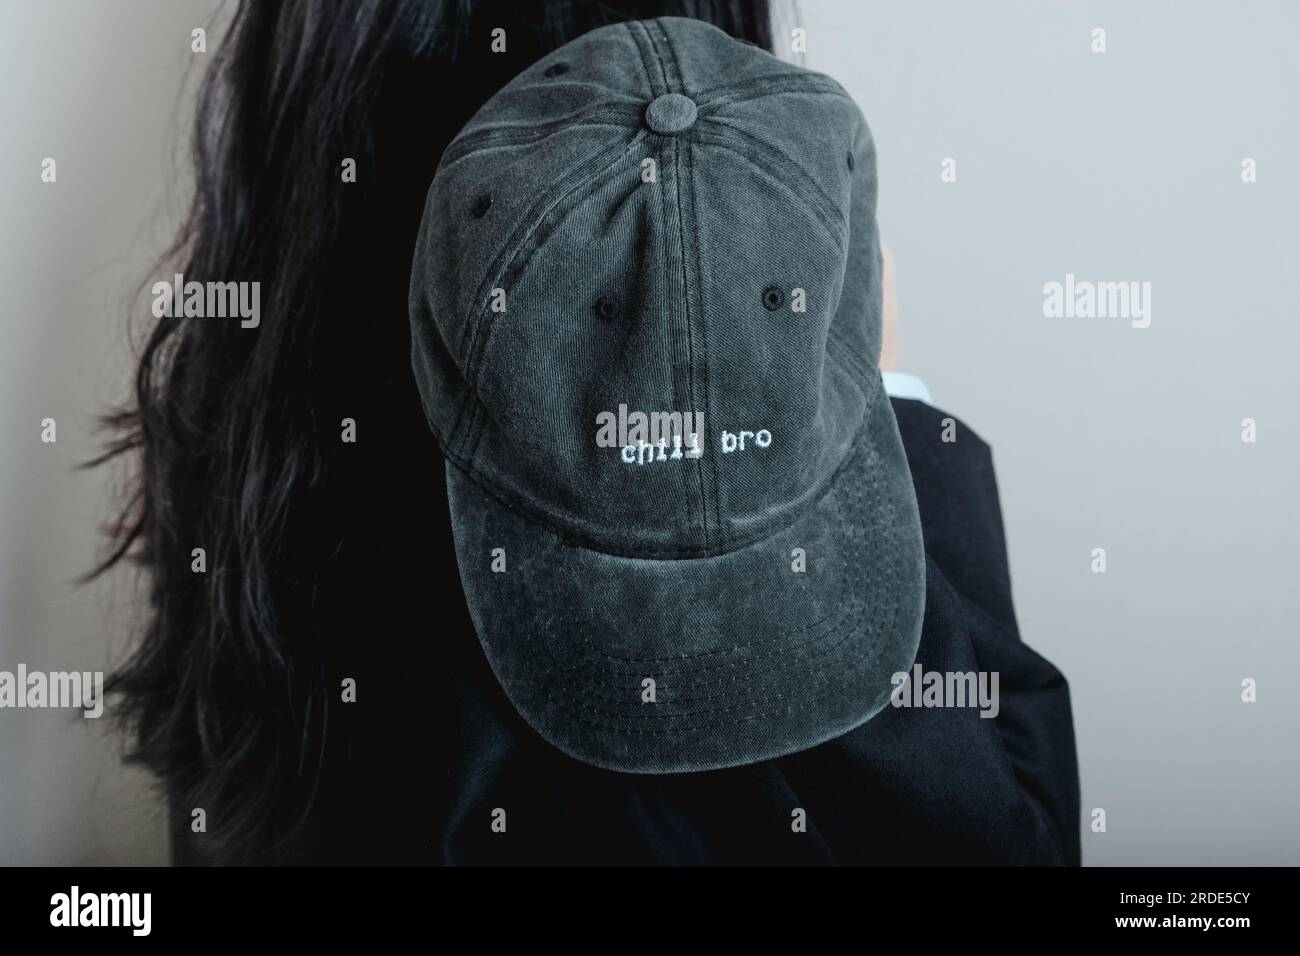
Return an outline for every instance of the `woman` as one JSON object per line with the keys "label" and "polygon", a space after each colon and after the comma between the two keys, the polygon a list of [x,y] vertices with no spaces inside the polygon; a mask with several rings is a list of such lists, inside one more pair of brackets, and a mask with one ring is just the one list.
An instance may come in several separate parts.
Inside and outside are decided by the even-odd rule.
{"label": "woman", "polygon": [[[423,199],[444,146],[490,94],[544,53],[608,21],[677,14],[704,19],[757,46],[772,46],[767,3],[438,3],[386,0],[345,21],[326,3],[242,4],[202,96],[195,140],[198,195],[176,250],[187,279],[261,283],[261,322],[256,332],[218,321],[160,320],[140,360],[135,407],[116,415],[113,454],[139,453],[141,479],[110,564],[136,552],[152,575],[154,602],[145,640],[112,684],[134,735],[136,756],[167,786],[177,862],[744,862],[927,859],[1070,861],[1068,766],[1043,771],[1062,793],[1033,784],[1036,753],[999,753],[1000,737],[979,726],[976,773],[1001,760],[989,807],[963,808],[959,818],[986,812],[1003,828],[919,846],[906,837],[928,831],[953,787],[931,787],[938,768],[920,760],[878,806],[895,841],[886,846],[847,809],[821,811],[826,833],[791,846],[748,839],[764,807],[753,795],[830,777],[869,791],[879,757],[846,743],[734,770],[647,778],[612,774],[569,759],[530,734],[497,686],[476,642],[459,588],[440,456],[427,431],[411,370],[405,295]],[[1024,698],[1057,701],[1045,716],[1010,705],[1013,732],[1023,719],[1059,725],[1063,680],[1027,657],[998,665],[1027,675]],[[516,794],[516,837],[503,842],[478,816],[500,793]],[[909,731],[888,713],[886,737],[905,747]],[[997,855],[1008,831],[1024,834],[1023,852]],[[1020,655],[1001,634],[996,649]],[[923,638],[943,648],[946,631]]]}
{"label": "woman", "polygon": [[[140,357],[134,405],[112,416],[112,455],[139,455],[139,478],[107,567],[136,555],[151,574],[154,600],[142,644],[112,683],[134,735],[134,758],[160,776],[176,814],[178,859],[201,844],[203,859],[417,860],[427,858],[404,837],[386,841],[361,827],[333,835],[317,857],[312,835],[282,842],[306,818],[325,819],[342,786],[391,787],[416,810],[436,768],[373,742],[402,740],[440,704],[429,700],[440,666],[430,634],[469,629],[455,571],[437,448],[428,440],[410,368],[406,301],[410,263],[423,200],[443,147],[489,95],[542,54],[603,23],[666,14],[700,17],[760,46],[771,46],[767,0],[673,0],[539,3],[376,0],[344,18],[329,0],[298,0],[284,4],[240,3],[202,89],[194,138],[196,196],[173,256],[187,280],[258,281],[262,290],[260,329],[162,318]],[[359,707],[339,705],[340,680],[357,679]],[[355,445],[339,441],[343,417],[360,423]],[[193,810],[206,810],[206,834],[192,834]],[[197,547],[206,550],[206,573],[190,570]],[[356,159],[356,182],[343,182],[341,163]],[[334,670],[340,649],[346,649],[348,674]],[[449,581],[447,593],[429,594],[430,581]]]}

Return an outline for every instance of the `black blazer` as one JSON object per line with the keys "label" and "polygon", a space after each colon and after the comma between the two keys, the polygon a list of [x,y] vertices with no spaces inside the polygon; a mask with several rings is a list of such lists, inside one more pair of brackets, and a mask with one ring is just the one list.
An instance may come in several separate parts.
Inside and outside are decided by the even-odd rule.
{"label": "black blazer", "polygon": [[[796,755],[724,771],[666,776],[622,775],[581,764],[542,741],[513,710],[490,670],[469,622],[452,549],[440,457],[432,440],[412,450],[410,423],[389,413],[387,445],[399,459],[376,471],[374,488],[358,489],[366,551],[342,570],[325,624],[335,676],[357,678],[358,702],[336,706],[327,743],[326,771],[306,826],[261,846],[246,846],[236,862],[310,864],[1077,864],[1081,861],[1079,784],[1068,690],[1063,674],[1021,641],[1015,620],[1000,507],[989,447],[959,421],[954,442],[942,442],[946,413],[914,400],[892,401],[913,473],[927,551],[927,606],[918,660],[926,670],[999,672],[1000,713],[983,719],[976,708],[890,708],[850,734]],[[178,864],[205,863],[204,836],[190,833],[190,808],[172,807],[173,860]],[[493,810],[506,811],[506,833],[492,831]],[[797,809],[807,817],[804,833],[791,828]]]}

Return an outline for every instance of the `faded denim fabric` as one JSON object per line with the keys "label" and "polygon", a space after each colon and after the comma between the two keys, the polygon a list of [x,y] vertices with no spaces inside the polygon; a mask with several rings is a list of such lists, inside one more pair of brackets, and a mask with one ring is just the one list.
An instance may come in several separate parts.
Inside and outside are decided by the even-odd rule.
{"label": "faded denim fabric", "polygon": [[[860,111],[839,85],[691,19],[665,18],[598,29],[559,49],[521,74],[488,102],[447,149],[430,190],[415,256],[410,300],[414,369],[428,421],[443,450],[459,566],[474,625],[494,673],[521,716],[547,741],[586,764],[633,773],[667,773],[732,767],[802,751],[860,726],[888,704],[892,674],[909,669],[916,655],[925,603],[925,563],[916,501],[896,422],[878,372],[881,297],[874,146]],[[596,442],[598,414],[630,410],[703,414],[702,457],[637,463]],[[769,433],[771,442],[724,451],[723,433]]]}

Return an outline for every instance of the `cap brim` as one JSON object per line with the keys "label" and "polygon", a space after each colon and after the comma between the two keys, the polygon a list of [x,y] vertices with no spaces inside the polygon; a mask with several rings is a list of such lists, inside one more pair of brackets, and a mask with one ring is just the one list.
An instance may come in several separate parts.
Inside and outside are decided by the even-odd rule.
{"label": "cap brim", "polygon": [[635,773],[677,773],[738,766],[797,752],[849,732],[889,704],[894,673],[910,671],[918,647],[924,608],[924,552],[914,491],[894,416],[883,391],[878,391],[856,442],[825,494],[783,530],[739,550],[702,559],[654,560],[621,557],[573,545],[556,532],[509,509],[448,461],[447,484],[462,581],[476,630],[495,675],[523,719],[551,744],[580,761],[611,770]]}

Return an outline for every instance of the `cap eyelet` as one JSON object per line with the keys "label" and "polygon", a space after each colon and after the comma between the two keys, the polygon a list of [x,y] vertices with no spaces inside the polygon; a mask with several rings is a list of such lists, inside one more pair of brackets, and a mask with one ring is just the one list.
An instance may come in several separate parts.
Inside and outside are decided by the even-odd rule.
{"label": "cap eyelet", "polygon": [[543,75],[548,78],[551,78],[562,75],[568,72],[570,68],[567,64],[562,62],[553,64],[545,69]]}
{"label": "cap eyelet", "polygon": [[778,287],[773,286],[766,289],[763,293],[762,298],[762,302],[765,308],[770,311],[775,311],[781,308],[784,303],[784,292]]}
{"label": "cap eyelet", "polygon": [[846,153],[846,163],[849,171],[854,171],[855,162],[854,157],[851,151]]}
{"label": "cap eyelet", "polygon": [[492,204],[492,198],[490,194],[484,193],[477,198],[473,204],[470,211],[471,215],[475,218],[483,218],[489,210]]}
{"label": "cap eyelet", "polygon": [[620,313],[619,303],[614,298],[607,296],[602,296],[595,302],[595,311],[602,319],[611,320],[617,318]]}

